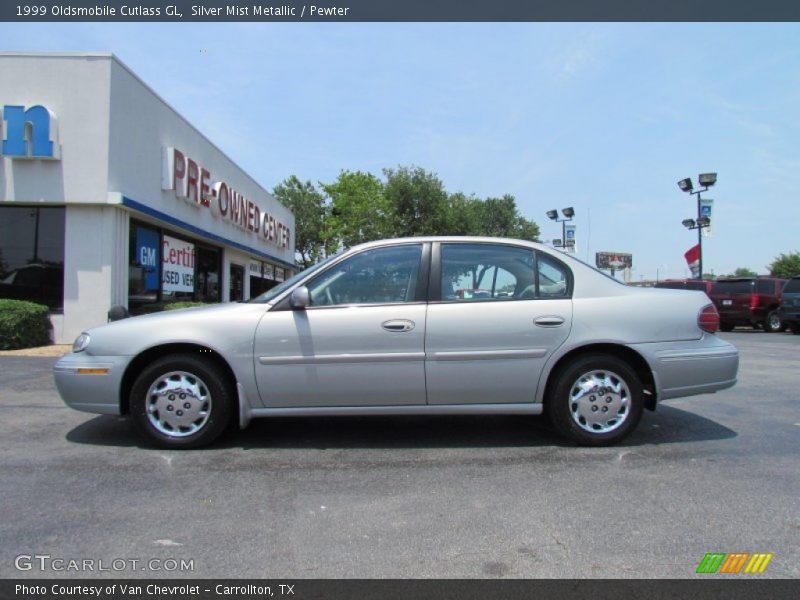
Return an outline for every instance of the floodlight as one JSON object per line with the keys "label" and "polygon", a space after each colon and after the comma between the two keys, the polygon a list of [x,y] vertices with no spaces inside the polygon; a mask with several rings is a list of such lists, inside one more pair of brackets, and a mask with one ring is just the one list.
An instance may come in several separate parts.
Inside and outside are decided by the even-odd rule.
{"label": "floodlight", "polygon": [[692,182],[690,178],[686,178],[680,181],[679,180],[678,185],[682,191],[686,192],[690,192],[693,190],[693,186]]}
{"label": "floodlight", "polygon": [[546,212],[546,215],[552,220],[557,220],[558,216],[558,212],[554,209],[555,210],[550,210]]}
{"label": "floodlight", "polygon": [[695,220],[693,219],[686,219],[682,221],[682,225],[689,229],[695,228]]}
{"label": "floodlight", "polygon": [[698,176],[699,184],[704,187],[709,187],[713,186],[716,182],[717,178],[717,173],[703,173]]}
{"label": "floodlight", "polygon": [[562,213],[565,218],[571,219],[575,214],[574,208],[572,207],[569,207],[562,209]]}
{"label": "floodlight", "polygon": [[708,227],[710,224],[710,218],[708,217],[702,216],[704,217],[699,217],[697,220],[697,226],[700,227]]}

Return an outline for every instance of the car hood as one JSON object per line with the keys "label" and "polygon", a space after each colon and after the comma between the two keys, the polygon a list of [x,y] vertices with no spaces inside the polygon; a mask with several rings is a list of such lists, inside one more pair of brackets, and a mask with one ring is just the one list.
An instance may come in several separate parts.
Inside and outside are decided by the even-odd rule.
{"label": "car hood", "polygon": [[172,343],[189,343],[202,345],[221,350],[244,343],[251,344],[257,322],[269,308],[269,304],[227,303],[203,307],[189,308],[127,318],[88,329],[91,340],[86,352],[93,355],[122,355],[131,356],[153,346]]}

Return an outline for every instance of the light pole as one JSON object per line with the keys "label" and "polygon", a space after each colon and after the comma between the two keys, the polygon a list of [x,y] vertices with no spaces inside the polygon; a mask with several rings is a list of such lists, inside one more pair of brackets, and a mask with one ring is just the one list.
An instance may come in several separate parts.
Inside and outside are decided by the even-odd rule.
{"label": "light pole", "polygon": [[567,250],[566,229],[566,222],[572,220],[575,214],[574,207],[568,207],[561,210],[563,218],[559,219],[557,210],[555,209],[547,211],[546,214],[551,220],[562,223],[562,237],[558,245],[554,244],[555,247],[561,247],[565,251]]}
{"label": "light pole", "polygon": [[698,233],[699,267],[699,279],[703,279],[702,229],[710,226],[710,218],[701,214],[701,193],[706,191],[717,182],[717,173],[703,173],[698,176],[699,185],[703,188],[694,191],[691,178],[686,178],[678,182],[679,188],[683,191],[697,196],[697,219],[685,219],[681,222],[688,230],[696,229]]}

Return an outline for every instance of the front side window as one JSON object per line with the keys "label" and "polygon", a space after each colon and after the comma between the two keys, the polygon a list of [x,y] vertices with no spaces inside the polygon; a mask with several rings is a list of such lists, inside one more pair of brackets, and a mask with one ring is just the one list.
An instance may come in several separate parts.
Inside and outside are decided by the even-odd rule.
{"label": "front side window", "polygon": [[352,304],[375,304],[409,302],[415,299],[422,247],[420,244],[371,249],[360,253],[337,264],[314,279],[308,285],[312,306],[328,306]]}
{"label": "front side window", "polygon": [[533,250],[518,247],[493,244],[457,244],[441,244],[441,300],[446,301],[455,301],[462,302],[525,299],[535,299]]}

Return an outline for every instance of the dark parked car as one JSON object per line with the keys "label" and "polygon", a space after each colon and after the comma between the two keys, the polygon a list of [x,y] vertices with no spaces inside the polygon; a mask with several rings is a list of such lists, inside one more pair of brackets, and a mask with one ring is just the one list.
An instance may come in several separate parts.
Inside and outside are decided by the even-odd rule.
{"label": "dark parked car", "polygon": [[709,280],[689,279],[669,279],[657,282],[654,287],[658,288],[673,289],[678,289],[703,291],[710,297],[714,281]]}
{"label": "dark parked car", "polygon": [[19,300],[26,300],[46,305],[52,310],[61,310],[63,299],[63,265],[34,263],[17,268],[3,275],[0,279],[0,298],[5,298]]}
{"label": "dark parked car", "polygon": [[782,296],[779,314],[782,321],[794,334],[800,334],[800,276],[796,276],[787,281],[782,290]]}
{"label": "dark parked car", "polygon": [[769,277],[751,277],[747,278],[718,279],[711,290],[710,296],[720,315],[720,330],[729,332],[737,325],[746,325],[758,328],[763,327],[764,331],[771,332],[783,331],[784,326],[778,310],[781,303],[781,294],[785,279]]}

